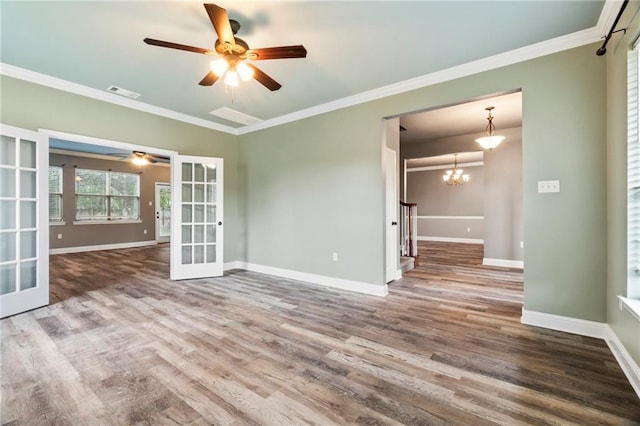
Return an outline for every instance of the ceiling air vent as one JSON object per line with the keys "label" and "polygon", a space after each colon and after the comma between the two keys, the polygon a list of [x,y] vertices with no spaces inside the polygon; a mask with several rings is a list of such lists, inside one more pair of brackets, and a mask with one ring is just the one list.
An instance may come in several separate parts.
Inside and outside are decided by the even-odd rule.
{"label": "ceiling air vent", "polygon": [[106,90],[113,93],[133,99],[137,99],[140,95],[141,94],[125,89],[112,85],[106,89]]}

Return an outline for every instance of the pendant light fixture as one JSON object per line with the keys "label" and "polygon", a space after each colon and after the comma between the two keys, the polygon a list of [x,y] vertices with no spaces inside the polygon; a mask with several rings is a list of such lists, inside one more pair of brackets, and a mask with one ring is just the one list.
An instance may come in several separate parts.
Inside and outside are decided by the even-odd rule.
{"label": "pendant light fixture", "polygon": [[489,106],[484,109],[488,111],[488,124],[486,128],[487,136],[481,137],[475,140],[481,145],[483,149],[487,149],[491,150],[499,145],[506,137],[499,135],[494,135],[495,127],[492,121],[493,119],[491,112],[495,107]]}
{"label": "pendant light fixture", "polygon": [[443,181],[448,185],[456,185],[454,186],[462,185],[470,180],[470,176],[467,174],[463,174],[463,169],[457,169],[457,154],[454,154],[454,166],[453,170],[447,170],[443,177]]}

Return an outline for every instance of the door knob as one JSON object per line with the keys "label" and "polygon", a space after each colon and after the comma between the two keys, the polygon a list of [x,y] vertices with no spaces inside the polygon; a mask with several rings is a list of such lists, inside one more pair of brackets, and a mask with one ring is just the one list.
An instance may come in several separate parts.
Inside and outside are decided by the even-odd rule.
{"label": "door knob", "polygon": [[392,221],[391,225],[394,226],[398,224],[397,221]]}
{"label": "door knob", "polygon": [[219,220],[218,225],[221,226],[222,224],[221,220],[220,222]]}

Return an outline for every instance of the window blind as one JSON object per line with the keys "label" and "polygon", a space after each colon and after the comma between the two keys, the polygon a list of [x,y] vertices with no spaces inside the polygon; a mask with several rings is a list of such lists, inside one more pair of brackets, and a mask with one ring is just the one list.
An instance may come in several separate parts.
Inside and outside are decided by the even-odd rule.
{"label": "window blind", "polygon": [[48,181],[49,193],[49,222],[62,222],[63,191],[63,171],[62,167],[56,166],[50,166],[49,169]]}
{"label": "window blind", "polygon": [[627,74],[628,78],[627,135],[627,170],[628,192],[627,215],[628,249],[628,265],[627,298],[640,298],[640,276],[636,271],[640,266],[640,170],[639,105],[639,67],[638,42],[636,42],[633,49],[629,53]]}

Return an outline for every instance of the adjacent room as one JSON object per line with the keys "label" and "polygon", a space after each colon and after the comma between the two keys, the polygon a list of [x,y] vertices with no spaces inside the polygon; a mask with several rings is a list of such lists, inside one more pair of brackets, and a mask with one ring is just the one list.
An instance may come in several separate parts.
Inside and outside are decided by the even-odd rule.
{"label": "adjacent room", "polygon": [[[523,268],[524,246],[522,204],[522,92],[489,97],[476,101],[400,116],[400,191],[403,202],[415,205],[416,219],[415,240],[425,246],[430,242],[483,245],[474,249],[482,251],[481,265]],[[478,141],[489,133],[500,142],[485,149]],[[409,233],[401,231],[401,240],[414,239]],[[402,217],[401,222],[409,222],[409,217]],[[408,241],[402,241],[401,246],[410,245]]]}
{"label": "adjacent room", "polygon": [[1,2],[0,6],[0,424],[410,424],[640,424],[640,204],[639,71],[640,3],[628,0],[481,2],[314,1],[180,2]]}
{"label": "adjacent room", "polygon": [[[49,145],[49,254],[70,253],[95,250],[117,249],[168,242],[170,238],[170,157],[139,151],[51,138]],[[89,224],[89,230],[81,227]]]}

